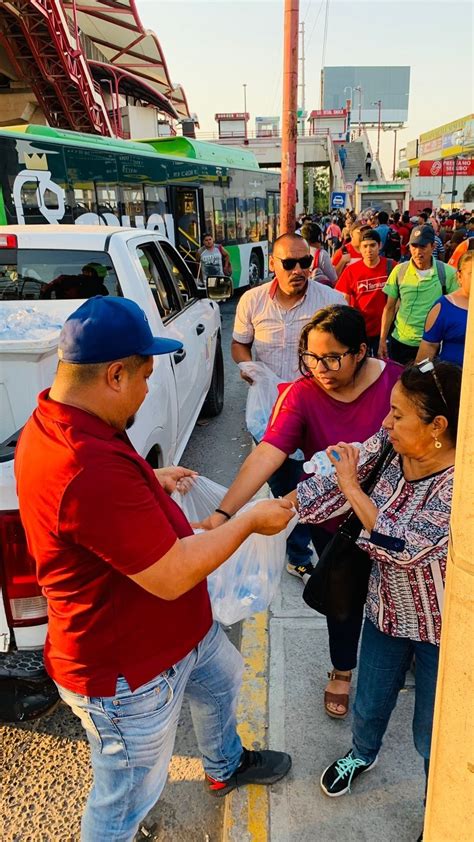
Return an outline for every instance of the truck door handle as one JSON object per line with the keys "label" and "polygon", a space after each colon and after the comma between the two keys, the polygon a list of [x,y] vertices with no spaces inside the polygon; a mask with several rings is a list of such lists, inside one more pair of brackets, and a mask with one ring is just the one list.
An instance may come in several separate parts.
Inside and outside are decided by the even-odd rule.
{"label": "truck door handle", "polygon": [[183,348],[173,354],[174,361],[177,365],[178,364],[184,360],[186,356],[186,350]]}
{"label": "truck door handle", "polygon": [[201,323],[199,323],[196,327],[196,331],[197,335],[201,335],[205,330],[205,325],[204,325]]}

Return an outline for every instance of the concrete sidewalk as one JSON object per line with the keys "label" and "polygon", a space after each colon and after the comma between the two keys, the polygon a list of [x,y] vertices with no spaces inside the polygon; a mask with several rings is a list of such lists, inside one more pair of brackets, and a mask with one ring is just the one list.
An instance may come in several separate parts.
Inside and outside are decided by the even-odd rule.
{"label": "concrete sidewalk", "polygon": [[284,572],[280,590],[267,615],[259,615],[244,623],[241,651],[246,661],[246,671],[239,713],[244,744],[252,748],[267,747],[289,751],[293,759],[292,770],[283,781],[270,788],[250,787],[227,796],[223,837],[224,842],[335,842],[416,842],[422,829],[424,784],[423,763],[413,747],[411,726],[414,699],[413,676],[409,672],[406,688],[401,692],[376,768],[355,782],[352,793],[332,800],[322,793],[319,782],[322,771],[330,762],[345,754],[351,745],[351,716],[342,722],[329,718],[323,710],[323,692],[330,663],[325,619],[305,606],[302,600],[302,583]]}

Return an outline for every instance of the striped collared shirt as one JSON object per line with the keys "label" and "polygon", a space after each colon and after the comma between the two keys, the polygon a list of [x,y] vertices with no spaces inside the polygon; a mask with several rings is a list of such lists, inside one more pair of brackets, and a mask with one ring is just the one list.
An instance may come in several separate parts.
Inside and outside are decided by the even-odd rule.
{"label": "striped collared shirt", "polygon": [[303,328],[318,310],[332,304],[346,304],[345,299],[340,293],[316,281],[309,280],[305,295],[294,306],[287,310],[280,305],[276,295],[278,284],[277,279],[248,291],[241,297],[237,308],[234,326],[233,339],[243,344],[252,344],[256,360],[264,363],[284,382],[292,382],[299,376],[298,365],[298,351],[299,339]]}

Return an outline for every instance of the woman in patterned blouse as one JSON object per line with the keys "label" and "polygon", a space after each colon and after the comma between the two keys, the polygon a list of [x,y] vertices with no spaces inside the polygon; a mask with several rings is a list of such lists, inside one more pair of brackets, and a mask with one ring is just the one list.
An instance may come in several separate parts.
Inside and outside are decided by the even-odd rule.
{"label": "woman in patterned blouse", "polygon": [[[351,782],[362,773],[374,767],[384,734],[412,659],[416,657],[415,707],[413,725],[415,747],[424,759],[428,772],[448,543],[461,380],[461,369],[451,364],[426,360],[405,370],[392,391],[390,412],[384,420],[382,430],[365,443],[361,452],[351,444],[341,443],[327,451],[336,473],[329,477],[313,476],[298,485],[296,495],[301,520],[306,523],[318,523],[353,508],[364,526],[357,544],[368,552],[373,562],[360,652],[358,681],[353,714],[353,745],[349,752],[326,768],[321,778],[321,787],[328,796],[335,797],[350,791]],[[395,450],[369,497],[359,486],[389,438]]]}

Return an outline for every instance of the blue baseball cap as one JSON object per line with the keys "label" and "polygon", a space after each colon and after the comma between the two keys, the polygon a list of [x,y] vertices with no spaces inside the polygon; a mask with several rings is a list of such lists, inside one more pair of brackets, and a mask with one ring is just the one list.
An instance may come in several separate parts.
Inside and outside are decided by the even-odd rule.
{"label": "blue baseball cap", "polygon": [[145,312],[133,301],[126,298],[95,296],[86,301],[68,317],[61,331],[58,346],[58,356],[61,361],[79,364],[89,364],[109,362],[137,355],[147,356],[171,353],[179,350],[183,347],[182,343],[176,340],[153,336]]}

